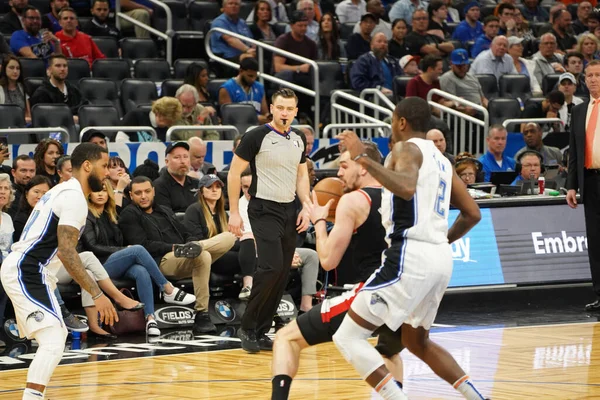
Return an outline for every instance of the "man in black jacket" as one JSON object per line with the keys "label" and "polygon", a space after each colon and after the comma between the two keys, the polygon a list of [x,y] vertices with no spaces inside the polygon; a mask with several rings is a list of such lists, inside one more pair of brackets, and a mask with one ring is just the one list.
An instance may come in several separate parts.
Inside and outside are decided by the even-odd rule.
{"label": "man in black jacket", "polygon": [[79,107],[89,103],[88,100],[83,98],[78,88],[67,81],[68,71],[67,58],[61,54],[56,54],[49,57],[48,66],[48,71],[49,79],[43,82],[41,86],[37,88],[30,100],[31,108],[36,104],[46,103],[57,104],[66,104],[70,109],[74,117],[74,122],[78,124],[78,119],[77,115]]}
{"label": "man in black jacket", "polygon": [[130,194],[132,203],[121,212],[119,219],[119,226],[122,232],[126,243],[130,245],[138,244],[143,246],[154,258],[165,276],[177,279],[192,278],[196,300],[195,307],[196,311],[194,329],[197,333],[205,333],[217,330],[208,314],[210,269],[213,258],[217,258],[233,246],[235,238],[232,234],[219,236],[216,240],[210,239],[199,242],[204,250],[194,258],[176,257],[174,251],[182,244],[188,242],[188,236],[182,224],[178,222],[172,212],[164,207],[154,204],[154,188],[151,180],[143,176],[138,176],[132,180]]}
{"label": "man in black jacket", "polygon": [[185,212],[190,205],[197,201],[196,193],[198,192],[198,180],[187,175],[190,169],[189,145],[185,142],[173,142],[166,148],[165,153],[166,170],[154,183],[156,195],[156,203],[167,208],[174,213]]}
{"label": "man in black jacket", "polygon": [[91,11],[93,18],[82,27],[83,32],[93,37],[96,36],[114,37],[117,41],[121,39],[121,32],[113,25],[108,22],[109,6],[109,0],[93,0]]}
{"label": "man in black jacket", "polygon": [[24,29],[24,26],[21,20],[21,16],[23,11],[28,5],[28,0],[9,0],[9,4],[11,7],[10,12],[6,14],[0,23],[0,32],[7,34],[11,34],[16,31]]}

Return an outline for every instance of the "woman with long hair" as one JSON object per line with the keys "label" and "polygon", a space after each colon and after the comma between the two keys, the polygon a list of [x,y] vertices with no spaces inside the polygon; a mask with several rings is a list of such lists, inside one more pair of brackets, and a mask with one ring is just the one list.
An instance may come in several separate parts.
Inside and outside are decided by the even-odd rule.
{"label": "woman with long hair", "polygon": [[583,64],[584,62],[584,68],[592,60],[598,59],[598,53],[600,49],[600,41],[594,34],[590,33],[584,33],[579,36],[577,45],[575,51],[581,53],[584,57]]}
{"label": "woman with long hair", "polygon": [[31,113],[29,100],[25,90],[21,63],[19,59],[13,55],[7,55],[4,59],[0,71],[0,104],[14,104],[20,106],[23,110],[26,124],[31,122]]}
{"label": "woman with long hair", "polygon": [[33,209],[37,203],[43,196],[47,192],[50,190],[52,184],[46,176],[42,175],[36,175],[25,185],[24,192],[20,199],[19,209],[13,220],[14,229],[13,240],[15,242],[19,240],[29,217]]}
{"label": "woman with long hair", "polygon": [[406,43],[405,38],[408,34],[409,30],[407,22],[403,19],[398,18],[394,20],[392,24],[392,39],[388,43],[388,50],[389,54],[399,60],[406,55],[410,55],[410,49]]}
{"label": "woman with long hair", "polygon": [[198,63],[192,63],[187,67],[184,79],[184,84],[189,84],[195,87],[199,93],[200,103],[213,102],[207,87],[209,80],[209,72],[207,67],[202,64]]}
{"label": "woman with long hair", "polygon": [[154,306],[153,281],[163,294],[164,301],[172,304],[183,305],[192,303],[196,300],[194,296],[174,287],[164,276],[160,271],[155,261],[145,248],[139,245],[129,246],[124,246],[123,237],[117,223],[117,213],[113,190],[111,186],[105,182],[102,191],[91,193],[88,199],[88,205],[89,211],[84,232],[82,236],[82,246],[84,250],[92,252],[100,261],[111,279],[125,277],[135,280],[140,299],[144,304],[144,310],[146,318],[146,334],[153,336],[161,335],[154,317]]}
{"label": "woman with long hair", "polygon": [[255,3],[253,18],[253,24],[249,28],[255,40],[260,40],[275,41],[281,32],[276,31],[276,27],[269,22],[272,20],[272,9],[270,3],[265,0],[260,0]]}
{"label": "woman with long hair", "polygon": [[109,173],[108,179],[106,181],[112,188],[114,192],[114,196],[118,211],[130,204],[130,200],[128,196],[125,192],[131,182],[131,178],[128,170],[123,160],[117,156],[109,157],[108,169]]}
{"label": "woman with long hair", "polygon": [[318,40],[317,44],[318,54],[318,60],[337,61],[341,58],[345,58],[346,57],[344,45],[343,47],[340,40],[340,35],[338,21],[333,13],[328,12],[323,15],[319,24]]}
{"label": "woman with long hair", "polygon": [[441,39],[445,39],[449,34],[448,28],[446,22],[447,17],[448,13],[448,9],[444,1],[440,0],[434,0],[429,3],[428,8],[429,20],[429,24],[427,33],[433,35],[440,37]]}
{"label": "woman with long hair", "polygon": [[41,175],[47,177],[50,181],[51,187],[57,184],[60,180],[56,167],[56,160],[64,154],[64,149],[61,143],[54,139],[48,138],[42,140],[35,148],[33,157],[36,167],[36,175]]}

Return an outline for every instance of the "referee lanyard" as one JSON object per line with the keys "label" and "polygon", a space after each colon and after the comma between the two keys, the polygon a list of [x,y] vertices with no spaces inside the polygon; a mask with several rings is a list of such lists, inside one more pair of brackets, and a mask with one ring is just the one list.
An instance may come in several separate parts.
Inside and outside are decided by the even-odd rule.
{"label": "referee lanyard", "polygon": [[291,126],[287,132],[281,132],[279,131],[269,123],[267,123],[266,126],[272,131],[279,135],[284,137],[288,140],[290,140],[290,136]]}

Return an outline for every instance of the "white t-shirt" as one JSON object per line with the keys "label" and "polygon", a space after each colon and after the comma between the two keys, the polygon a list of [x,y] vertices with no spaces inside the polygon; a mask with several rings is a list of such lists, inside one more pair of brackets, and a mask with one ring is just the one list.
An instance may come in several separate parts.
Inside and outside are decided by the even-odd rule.
{"label": "white t-shirt", "polygon": [[246,197],[242,195],[239,201],[239,203],[238,207],[241,218],[243,222],[243,228],[242,235],[251,234],[252,234],[252,231],[248,215],[248,206],[249,202],[246,198]]}
{"label": "white t-shirt", "polygon": [[3,260],[7,257],[11,246],[13,242],[13,238],[14,228],[11,216],[5,212],[1,212],[0,231],[0,250],[2,253]]}

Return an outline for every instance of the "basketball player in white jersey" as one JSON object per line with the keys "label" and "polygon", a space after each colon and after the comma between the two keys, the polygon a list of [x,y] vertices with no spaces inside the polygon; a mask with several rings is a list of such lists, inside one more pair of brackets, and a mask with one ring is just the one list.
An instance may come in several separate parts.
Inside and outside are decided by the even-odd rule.
{"label": "basketball player in white jersey", "polygon": [[[428,333],[452,274],[452,257],[450,244],[467,233],[481,218],[479,208],[469,195],[447,159],[425,136],[431,115],[428,103],[421,98],[411,97],[403,100],[395,108],[392,123],[392,133],[398,141],[394,146],[389,169],[373,162],[364,154],[363,145],[354,132],[346,131],[337,136],[353,158],[387,189],[382,197],[382,217],[387,227],[387,238],[389,245],[382,258],[382,265],[367,281],[357,296],[333,339],[342,354],[368,383],[377,390],[384,399],[406,399],[406,394],[396,385],[381,356],[367,341],[375,330],[384,324],[393,331],[402,326],[402,343],[413,353],[430,366],[436,374],[451,384],[467,399],[484,399],[465,373],[448,352],[430,340]],[[453,226],[448,231],[448,216],[450,203],[461,211]]]}
{"label": "basketball player in white jersey", "polygon": [[102,182],[108,174],[108,154],[106,149],[91,143],[83,143],[76,147],[71,156],[73,178],[54,187],[41,198],[33,210],[26,224],[20,240],[11,247],[12,251],[4,261],[0,271],[2,284],[14,307],[20,335],[38,342],[38,349],[28,371],[26,387],[22,399],[43,399],[45,389],[63,354],[67,332],[57,300],[53,292],[56,286],[56,273],[62,263],[72,277],[81,287],[92,295],[101,320],[111,325],[118,319],[116,312],[109,299],[105,297],[95,281],[90,277],[84,268],[76,248],[80,233],[85,226],[88,209],[86,199],[90,193],[102,191]]}

